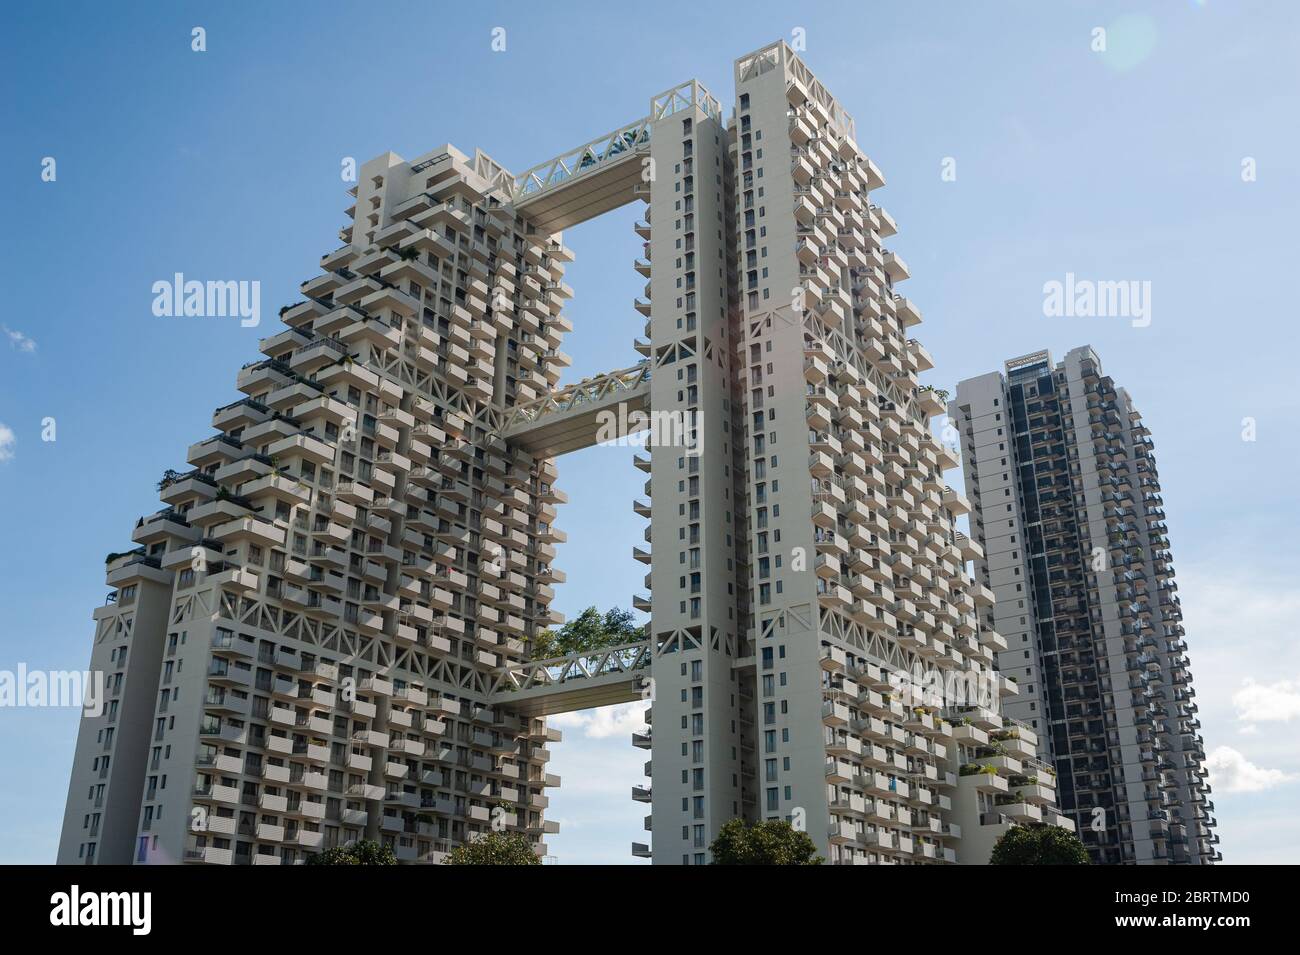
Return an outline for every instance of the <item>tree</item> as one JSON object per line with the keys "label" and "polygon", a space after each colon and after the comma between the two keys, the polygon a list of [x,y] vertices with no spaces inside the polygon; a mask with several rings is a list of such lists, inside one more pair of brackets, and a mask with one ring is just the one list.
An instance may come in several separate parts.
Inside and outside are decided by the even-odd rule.
{"label": "tree", "polygon": [[786,820],[767,820],[750,826],[743,819],[735,818],[724,825],[710,847],[714,865],[820,865],[825,861],[817,852],[816,845],[806,832],[795,830]]}
{"label": "tree", "polygon": [[1000,865],[1089,865],[1090,861],[1086,848],[1075,834],[1063,828],[1040,823],[1035,823],[1025,826],[1015,826],[1001,836],[993,849],[989,864]]}
{"label": "tree", "polygon": [[330,848],[321,853],[307,857],[306,864],[313,865],[398,865],[397,860],[391,848],[373,840],[364,840]]}
{"label": "tree", "polygon": [[558,630],[544,630],[535,638],[532,653],[533,659],[547,659],[573,653],[589,653],[639,640],[643,637],[643,629],[633,622],[633,611],[612,608],[602,616],[595,606],[590,606],[576,618],[566,623]]}
{"label": "tree", "polygon": [[521,833],[492,832],[473,839],[453,849],[446,858],[444,864],[451,865],[541,865],[540,861],[528,839]]}

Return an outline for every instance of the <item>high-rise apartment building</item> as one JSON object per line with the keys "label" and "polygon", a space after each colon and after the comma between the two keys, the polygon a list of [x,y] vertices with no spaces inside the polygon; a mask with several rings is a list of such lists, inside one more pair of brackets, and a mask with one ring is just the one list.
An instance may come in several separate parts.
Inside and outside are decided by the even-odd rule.
{"label": "high-rise apartment building", "polygon": [[993,625],[1008,643],[997,655],[1000,671],[1016,680],[1019,692],[1005,703],[1007,713],[1037,730],[1041,759],[1055,763],[1062,809],[1073,817],[1094,861],[1101,863],[1210,863],[1220,859],[1203,746],[1151,437],[1128,393],[1104,373],[1093,349],[1081,346],[1056,365],[1045,350],[1007,361],[1004,370],[961,381],[949,410],[962,441],[972,534],[986,552],[976,563],[982,583],[994,591]]}
{"label": "high-rise apartment building", "polygon": [[[932,361],[908,332],[921,313],[894,289],[909,270],[884,244],[896,225],[868,196],[884,179],[855,143],[852,119],[783,42],[737,60],[734,117],[694,80],[652,98],[648,115],[515,176],[487,156],[443,147],[409,162],[389,153],[362,166],[342,242],[281,316],[286,326],[237,377],[244,398],[214,412],[215,435],[189,447],[190,470],[164,477],[161,510],[136,524],[134,551],[108,559],[109,602],[97,611],[92,667],[109,673],[109,711],[81,724],[59,861],[293,863],[325,846],[365,837],[387,841],[404,861],[430,861],[489,828],[524,832],[544,853],[548,745],[546,714],[644,697],[653,701],[635,745],[649,750],[652,785],[634,786],[654,839],[632,850],[661,864],[705,864],[710,842],[728,819],[793,819],[834,863],[982,862],[1008,826],[1037,821],[1071,826],[1056,810],[1052,770],[1036,759],[1033,728],[1001,714],[1000,699],[1017,691],[992,665],[1004,641],[980,616],[992,597],[963,570],[982,551],[954,527],[968,503],[941,478],[957,461],[928,431],[944,401],[916,378]],[[646,542],[633,556],[649,565],[646,639],[576,659],[534,660],[537,631],[555,624],[556,456],[638,428],[647,409],[655,441],[635,465],[647,473]],[[564,230],[632,201],[646,204],[635,268],[648,282],[633,306],[647,321],[632,365],[561,389]]]}
{"label": "high-rise apartment building", "polygon": [[490,195],[494,166],[446,147],[413,164],[387,154],[362,166],[343,246],[322,259],[323,274],[302,284],[305,300],[280,312],[287,329],[260,342],[264,358],[241,368],[235,385],[245,396],[213,411],[214,435],[189,446],[190,471],[167,473],[159,486],[164,508],[136,523],[133,552],[108,557],[109,602],[97,611],[92,667],[109,672],[112,699],[104,716],[84,720],[77,746],[59,861],[292,863],[323,847],[368,836],[390,842],[400,860],[431,860],[475,832],[501,828],[527,833],[544,852],[546,790],[559,782],[546,771],[547,744],[560,738],[542,720],[490,704],[493,671],[525,656],[529,637],[560,620],[550,609],[558,529],[554,463],[505,443],[486,419],[497,408],[523,405],[554,387],[567,360],[562,352],[565,248]]}

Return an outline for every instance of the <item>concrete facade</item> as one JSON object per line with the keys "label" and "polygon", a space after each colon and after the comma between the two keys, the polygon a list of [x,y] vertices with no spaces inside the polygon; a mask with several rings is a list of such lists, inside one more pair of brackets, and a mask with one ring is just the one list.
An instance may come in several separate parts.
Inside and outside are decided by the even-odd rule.
{"label": "concrete facade", "polygon": [[1004,370],[961,381],[949,411],[961,435],[972,532],[986,552],[977,565],[982,582],[997,596],[993,623],[1009,644],[999,655],[999,670],[1017,681],[1020,693],[1006,701],[1006,713],[1037,730],[1041,756],[1058,770],[1062,810],[1072,816],[1096,863],[1205,864],[1220,860],[1190,672],[1151,437],[1127,392],[1105,375],[1093,349],[1082,346],[1054,365],[1047,351],[1008,360]]}
{"label": "concrete facade", "polygon": [[[134,552],[109,558],[110,603],[97,612],[94,665],[121,674],[116,715],[82,721],[59,861],[294,864],[325,847],[367,837],[387,842],[403,862],[438,862],[449,849],[493,828],[522,832],[545,853],[548,775],[549,713],[646,697],[653,702],[633,744],[649,752],[648,783],[633,787],[654,838],[632,852],[660,864],[707,864],[711,840],[728,820],[790,819],[835,864],[984,863],[997,837],[1018,823],[1073,824],[1055,810],[1054,777],[1031,726],[1002,715],[1001,702],[1019,691],[993,664],[1006,645],[989,618],[993,594],[965,571],[984,552],[955,527],[969,503],[942,478],[958,461],[929,431],[944,396],[917,380],[934,362],[910,332],[922,315],[897,289],[909,268],[884,242],[898,229],[870,195],[885,179],[856,143],[853,119],[785,43],[776,43],[736,60],[733,117],[695,80],[650,98],[648,115],[516,175],[486,156],[444,146],[409,162],[389,152],[362,166],[339,247],[281,316],[288,329],[261,341],[265,357],[238,372],[243,399],[214,411],[216,434],[189,448],[190,471],[165,476],[161,511],[139,521]],[[646,479],[647,544],[632,551],[651,571],[632,605],[651,614],[642,640],[577,658],[537,660],[533,640],[560,619],[550,608],[556,571],[557,456],[602,441],[630,409],[681,425],[636,460]],[[647,320],[634,365],[563,388],[564,229],[634,201],[646,204],[635,269],[647,282],[632,306]]]}

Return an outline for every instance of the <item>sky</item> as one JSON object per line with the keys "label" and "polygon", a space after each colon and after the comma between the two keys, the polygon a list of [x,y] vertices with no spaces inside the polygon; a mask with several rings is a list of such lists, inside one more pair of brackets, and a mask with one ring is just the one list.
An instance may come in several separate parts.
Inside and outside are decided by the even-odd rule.
{"label": "sky", "polygon": [[[171,3],[8,3],[0,15],[0,176],[11,225],[0,233],[6,292],[0,307],[0,671],[84,669],[90,656],[91,610],[104,602],[103,555],[128,548],[134,519],[159,507],[155,485],[210,429],[211,410],[237,398],[235,373],[280,326],[274,317],[337,242],[349,200],[340,170],[390,150],[409,159],[448,142],[519,171],[645,115],[653,95],[695,76],[732,111],[734,58],[784,37],[855,118],[858,142],[888,180],[873,196],[900,224],[891,244],[913,272],[903,289],[927,319],[915,332],[937,364],[922,380],[942,389],[1027,352],[1092,344],[1108,374],[1131,393],[1154,437],[1226,864],[1300,862],[1300,669],[1296,491],[1295,232],[1300,203],[1299,6],[1282,2],[1068,2],[754,3],[732,4]],[[647,754],[629,743],[641,719],[634,706],[567,715],[551,768],[565,780],[549,811],[562,830],[547,841],[556,863],[628,863],[647,808],[629,799]],[[593,448],[560,460],[564,532],[556,607],[571,616],[590,604],[629,606],[646,569],[630,556],[645,524],[630,510],[644,480],[627,449]],[[78,721],[75,709],[0,707],[0,863],[53,861]],[[629,206],[570,231],[569,381],[636,361],[636,209]],[[260,281],[262,322],[155,316],[151,286],[180,272],[190,279]],[[1071,275],[1081,280],[1150,282],[1150,320],[1046,315],[1043,286]],[[194,28],[203,28],[206,50],[192,50]]]}

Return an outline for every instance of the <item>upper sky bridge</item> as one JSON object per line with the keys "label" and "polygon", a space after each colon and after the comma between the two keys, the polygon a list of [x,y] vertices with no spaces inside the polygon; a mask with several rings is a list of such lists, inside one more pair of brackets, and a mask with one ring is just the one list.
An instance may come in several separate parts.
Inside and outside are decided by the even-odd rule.
{"label": "upper sky bridge", "polygon": [[649,114],[553,158],[534,166],[504,182],[516,210],[528,219],[542,232],[553,233],[596,217],[630,202],[639,197],[638,187],[649,181],[644,159],[648,158],[652,127],[656,121],[692,106],[698,106],[711,116],[721,117],[721,105],[694,79],[652,98]]}

